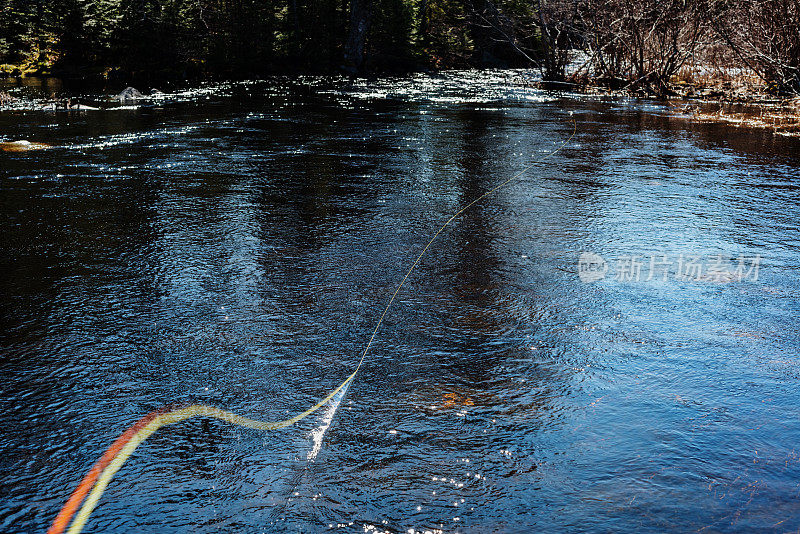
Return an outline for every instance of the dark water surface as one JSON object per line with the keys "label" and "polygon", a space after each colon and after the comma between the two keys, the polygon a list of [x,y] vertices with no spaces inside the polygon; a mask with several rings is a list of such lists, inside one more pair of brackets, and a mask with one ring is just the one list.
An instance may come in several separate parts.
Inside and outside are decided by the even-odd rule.
{"label": "dark water surface", "polygon": [[[143,414],[174,401],[212,404],[256,419],[277,420],[304,410],[349,375],[389,296],[430,235],[459,207],[569,139],[575,119],[578,132],[566,148],[457,220],[432,247],[397,299],[360,374],[335,413],[317,455],[313,447],[330,411],[271,434],[199,419],[164,428],[142,445],[116,476],[87,525],[86,532],[685,532],[788,532],[800,530],[800,300],[800,142],[763,132],[689,123],[654,103],[569,97],[514,86],[500,73],[465,73],[356,83],[313,78],[208,87],[157,107],[80,113],[19,111],[0,112],[0,138],[50,143],[50,150],[0,154],[2,313],[0,380],[0,532],[43,532],[80,479],[110,442]],[[723,256],[733,269],[739,257],[760,258],[758,276],[647,276],[653,254],[670,259]],[[582,283],[577,264],[581,251],[599,254],[609,262],[605,279]],[[626,279],[619,260],[637,255],[643,263],[640,279]]]}

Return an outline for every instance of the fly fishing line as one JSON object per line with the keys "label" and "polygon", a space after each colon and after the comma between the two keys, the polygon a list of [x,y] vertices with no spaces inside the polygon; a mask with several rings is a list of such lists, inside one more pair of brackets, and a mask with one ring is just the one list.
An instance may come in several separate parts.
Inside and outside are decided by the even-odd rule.
{"label": "fly fishing line", "polygon": [[400,290],[435,240],[456,218],[476,204],[519,178],[535,166],[550,158],[566,147],[576,134],[578,125],[573,118],[573,130],[570,136],[554,150],[534,161],[509,178],[485,192],[459,209],[438,229],[415,259],[389,300],[376,324],[354,371],[330,393],[308,409],[289,419],[272,422],[255,420],[208,405],[168,406],[147,414],[114,441],[77,486],[49,528],[48,534],[79,534],[84,526],[112,478],[141,443],[162,427],[180,422],[195,417],[213,418],[246,428],[261,430],[275,430],[290,426],[314,413],[348,387],[357,375],[386,315]]}

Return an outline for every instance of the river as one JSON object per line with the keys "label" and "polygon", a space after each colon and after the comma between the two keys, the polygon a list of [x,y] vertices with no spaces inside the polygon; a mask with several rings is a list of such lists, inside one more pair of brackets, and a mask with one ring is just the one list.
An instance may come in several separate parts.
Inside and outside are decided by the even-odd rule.
{"label": "river", "polygon": [[265,433],[200,418],[162,429],[141,446],[114,478],[87,525],[86,532],[723,532],[784,532],[800,530],[800,299],[800,140],[732,126],[694,122],[659,102],[544,92],[519,83],[516,73],[489,71],[360,80],[302,77],[203,86],[127,109],[74,112],[18,108],[0,112],[0,140],[45,143],[51,148],[0,153],[3,325],[0,341],[0,532],[44,532],[80,479],[113,440],[145,413],[172,403],[205,403],[258,419],[281,420],[312,406],[351,374],[387,301],[429,238],[458,209],[523,169],[522,175],[457,218],[434,242],[393,303],[359,374],[339,403],[283,430]]}

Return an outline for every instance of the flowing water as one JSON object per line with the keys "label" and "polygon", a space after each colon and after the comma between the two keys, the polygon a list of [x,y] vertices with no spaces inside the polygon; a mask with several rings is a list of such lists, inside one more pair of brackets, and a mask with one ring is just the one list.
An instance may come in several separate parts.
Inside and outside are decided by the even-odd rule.
{"label": "flowing water", "polygon": [[[0,339],[0,532],[43,532],[75,486],[110,442],[139,417],[166,404],[197,402],[268,420],[282,419],[308,408],[351,373],[385,304],[428,238],[458,208],[572,138],[565,148],[457,219],[436,241],[399,294],[357,379],[338,403],[285,430],[265,434],[199,418],[162,429],[139,448],[113,480],[89,522],[86,532],[684,532],[784,532],[800,530],[800,299],[800,142],[763,131],[694,123],[658,103],[545,93],[520,84],[515,73],[464,73],[362,81],[304,78],[206,86],[130,109],[81,112],[49,112],[25,107],[0,113],[0,141],[46,142],[50,149],[0,153],[3,326]],[[582,252],[594,270],[578,266]]]}

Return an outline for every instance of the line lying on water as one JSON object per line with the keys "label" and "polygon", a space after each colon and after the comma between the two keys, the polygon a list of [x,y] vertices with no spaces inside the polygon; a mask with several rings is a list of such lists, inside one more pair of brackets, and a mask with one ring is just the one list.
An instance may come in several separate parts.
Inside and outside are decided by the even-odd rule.
{"label": "line lying on water", "polygon": [[[194,405],[179,407],[169,406],[146,415],[115,440],[78,485],[55,519],[47,534],[62,534],[69,524],[68,534],[79,534],[112,478],[141,443],[162,427],[197,416],[214,418],[239,426],[260,430],[275,430],[292,425],[310,415],[329,402],[355,379],[378,332],[395,298],[432,244],[438,237],[456,218],[476,204],[525,174],[534,166],[548,159],[566,147],[576,134],[578,125],[573,118],[573,130],[569,138],[551,152],[532,162],[519,172],[477,197],[454,213],[436,232],[427,243],[404,276],[384,308],[354,371],[337,387],[313,406],[292,418],[275,422],[265,422],[244,417],[215,407],[204,405]],[[332,420],[335,409],[330,414]],[[316,442],[314,450],[318,452]]]}

